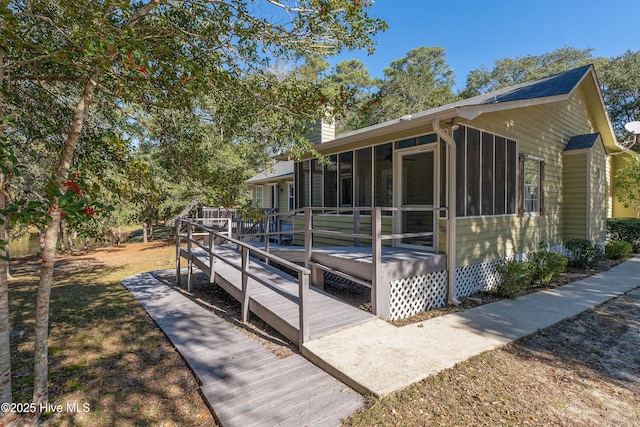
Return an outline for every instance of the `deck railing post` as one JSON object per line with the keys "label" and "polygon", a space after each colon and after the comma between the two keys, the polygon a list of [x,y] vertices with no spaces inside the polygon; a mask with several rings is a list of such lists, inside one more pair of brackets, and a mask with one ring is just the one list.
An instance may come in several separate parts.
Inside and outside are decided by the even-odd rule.
{"label": "deck railing post", "polygon": [[299,347],[302,351],[302,345],[309,340],[310,333],[309,332],[309,317],[307,308],[308,306],[309,276],[308,272],[298,272],[299,290],[299,342]]}
{"label": "deck railing post", "polygon": [[304,257],[305,264],[305,268],[309,269],[309,264],[311,260],[313,240],[312,229],[312,221],[311,208],[307,207],[304,208],[305,226],[304,232],[305,250],[305,259]]}
{"label": "deck railing post", "polygon": [[230,215],[227,219],[226,217],[227,223],[227,236],[231,238],[232,237],[232,219]]}
{"label": "deck railing post", "polygon": [[372,310],[374,314],[384,319],[388,319],[390,306],[389,284],[382,281],[382,269],[381,218],[381,207],[376,207],[372,209],[372,261]]}
{"label": "deck railing post", "polygon": [[264,248],[266,252],[269,252],[270,230],[270,224],[269,213],[265,213],[265,215],[263,219],[264,235]]}
{"label": "deck railing post", "polygon": [[192,259],[193,255],[192,252],[192,226],[191,222],[187,222],[187,242],[188,262],[187,285],[187,291],[191,293],[192,283],[192,277],[193,263]]}
{"label": "deck railing post", "polygon": [[280,216],[276,216],[275,219],[276,219],[275,224],[276,222],[276,230],[278,234],[277,235],[277,241],[279,245],[282,245],[282,220]]}
{"label": "deck railing post", "polygon": [[180,275],[181,268],[180,239],[181,239],[180,234],[181,218],[176,218],[175,226],[176,240],[176,286],[180,286],[181,282],[181,273]]}
{"label": "deck railing post", "polygon": [[241,316],[242,322],[247,322],[249,313],[249,303],[248,282],[249,262],[249,250],[246,246],[242,246],[241,255],[241,265],[242,269],[241,273],[242,289]]}
{"label": "deck railing post", "polygon": [[[360,223],[360,210],[355,210],[353,211],[354,221],[354,234],[360,234],[360,228],[361,230]],[[360,239],[361,238],[358,237],[354,238],[354,246],[359,247],[360,245]]]}
{"label": "deck railing post", "polygon": [[210,283],[214,283],[215,281],[215,268],[214,264],[215,256],[214,258],[215,246],[215,237],[214,235],[210,230],[209,235],[209,256],[210,270],[209,275]]}
{"label": "deck railing post", "polygon": [[440,213],[439,208],[438,210],[434,210],[432,211],[433,219],[433,226],[432,230],[434,234],[433,235],[433,243],[434,251],[438,253],[438,248],[439,244],[438,240],[439,232],[439,221]]}

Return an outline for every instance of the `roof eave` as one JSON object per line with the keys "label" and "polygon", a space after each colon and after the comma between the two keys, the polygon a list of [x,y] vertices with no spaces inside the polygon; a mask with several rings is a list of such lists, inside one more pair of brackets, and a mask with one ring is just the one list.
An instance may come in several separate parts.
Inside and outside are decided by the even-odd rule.
{"label": "roof eave", "polygon": [[283,174],[282,175],[272,176],[261,178],[255,179],[251,178],[245,181],[245,184],[261,184],[269,182],[278,181],[283,180],[289,177],[293,177],[293,172],[289,173]]}
{"label": "roof eave", "polygon": [[458,113],[459,108],[453,108],[428,114],[420,113],[396,119],[338,136],[335,140],[324,143],[315,147],[320,151],[331,150],[344,145],[368,139],[395,133],[426,125],[431,126],[432,119],[437,118],[441,120],[448,120],[459,116]]}

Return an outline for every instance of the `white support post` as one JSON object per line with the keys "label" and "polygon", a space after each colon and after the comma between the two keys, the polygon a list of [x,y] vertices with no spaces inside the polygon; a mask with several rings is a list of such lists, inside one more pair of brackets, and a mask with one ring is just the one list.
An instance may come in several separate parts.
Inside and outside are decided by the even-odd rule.
{"label": "white support post", "polygon": [[445,141],[449,154],[448,158],[447,179],[448,183],[447,208],[446,247],[448,280],[447,293],[448,304],[457,305],[461,304],[456,297],[456,248],[457,234],[456,211],[457,202],[456,195],[456,144],[451,134],[440,127],[439,119],[435,117],[432,121],[432,126],[437,135]]}
{"label": "white support post", "polygon": [[249,315],[249,299],[248,286],[249,258],[249,249],[243,245],[241,252],[241,264],[242,272],[241,270],[242,292],[241,315],[242,322],[247,322]]}
{"label": "white support post", "polygon": [[232,216],[229,216],[227,219],[227,236],[230,238],[232,238]]}

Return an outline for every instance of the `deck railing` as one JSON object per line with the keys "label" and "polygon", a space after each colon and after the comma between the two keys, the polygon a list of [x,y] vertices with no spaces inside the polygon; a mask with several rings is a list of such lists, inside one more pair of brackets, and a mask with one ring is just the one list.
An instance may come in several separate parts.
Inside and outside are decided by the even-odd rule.
{"label": "deck railing", "polygon": [[[375,315],[386,317],[389,304],[389,284],[382,281],[382,249],[384,241],[402,241],[402,239],[423,238],[431,238],[431,249],[435,252],[439,248],[438,238],[441,233],[439,228],[440,212],[448,210],[446,208],[426,207],[346,207],[342,208],[308,207],[284,212],[265,212],[261,224],[254,233],[239,235],[239,228],[234,221],[234,215],[230,215],[232,223],[230,233],[235,232],[234,236],[237,241],[254,239],[263,243],[263,253],[269,253],[271,241],[282,243],[284,238],[293,242],[304,243],[304,267],[311,270],[311,284],[319,284],[323,271],[330,271],[328,267],[312,262],[314,242],[323,237],[328,237],[334,240],[351,241],[356,246],[361,246],[365,240],[370,242],[372,261],[371,281],[370,285],[372,310]],[[431,212],[431,231],[404,233],[397,232],[383,233],[382,219],[384,214],[402,215],[403,212]],[[321,218],[326,219],[330,214],[339,217],[354,216],[349,226],[343,229],[314,226],[314,220]],[[243,245],[255,250],[256,246],[243,241]],[[366,280],[352,277],[355,282],[365,284]],[[370,216],[370,224],[365,224],[362,219]],[[283,265],[289,265],[283,262],[275,261]],[[208,222],[216,218],[207,218]],[[302,219],[304,224],[299,226]],[[392,221],[396,224],[400,221]]]}
{"label": "deck railing", "polygon": [[[200,223],[203,219],[197,220],[176,218],[176,269],[177,285],[180,285],[180,276],[181,268],[180,263],[182,244],[185,240],[188,264],[187,289],[191,293],[194,246],[198,247],[208,254],[210,270],[206,272],[213,283],[215,279],[215,271],[214,260],[218,259],[241,272],[241,317],[243,322],[248,321],[249,305],[248,280],[252,279],[269,289],[297,304],[299,308],[299,346],[309,340],[308,302],[309,278],[310,270],[288,261],[252,245],[232,237],[231,225],[227,226],[227,232],[217,231]],[[251,270],[254,265],[265,265],[270,261],[283,265],[297,273],[298,285],[298,297],[293,296],[280,289],[276,283],[269,282]],[[236,245],[240,254],[241,262],[239,266],[226,257],[216,253],[216,240]],[[206,218],[207,221],[217,220],[231,222],[231,218]],[[208,242],[200,242],[201,236],[205,241],[208,237]],[[264,262],[258,260],[264,258]]]}
{"label": "deck railing", "polygon": [[[425,237],[432,239],[432,247],[435,252],[438,248],[439,225],[440,213],[448,208],[424,207],[348,207],[342,208],[309,207],[283,212],[275,212],[264,216],[265,223],[263,240],[265,253],[270,251],[270,240],[280,241],[282,235],[289,235],[304,234],[304,253],[305,267],[314,269],[312,278],[318,274],[311,262],[315,237],[325,236],[341,239],[352,239],[355,246],[360,246],[363,240],[370,240],[372,259],[372,277],[371,286],[372,310],[374,314],[385,316],[388,309],[389,284],[382,282],[382,242]],[[382,212],[432,212],[432,231],[421,232],[382,234]],[[318,228],[314,227],[314,219],[329,214],[348,214],[353,215],[354,219],[349,231],[337,229]],[[360,220],[365,215],[371,215],[371,227],[365,227]],[[302,214],[304,219],[304,226],[302,230],[295,228],[295,220],[300,218]],[[283,230],[282,225],[285,221],[294,223],[290,230]],[[275,230],[268,226],[266,224],[275,224]]]}

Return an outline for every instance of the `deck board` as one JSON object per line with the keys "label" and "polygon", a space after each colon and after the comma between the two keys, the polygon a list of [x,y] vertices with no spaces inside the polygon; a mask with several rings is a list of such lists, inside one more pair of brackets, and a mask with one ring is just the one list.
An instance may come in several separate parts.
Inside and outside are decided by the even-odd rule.
{"label": "deck board", "polygon": [[355,392],[299,355],[294,355],[284,359],[280,359],[234,326],[157,280],[150,274],[142,274],[126,279],[123,283],[160,327],[173,344],[178,349],[201,383],[202,393],[218,419],[224,427],[273,426],[300,426],[304,425],[337,426],[341,420],[363,405],[363,398]]}

